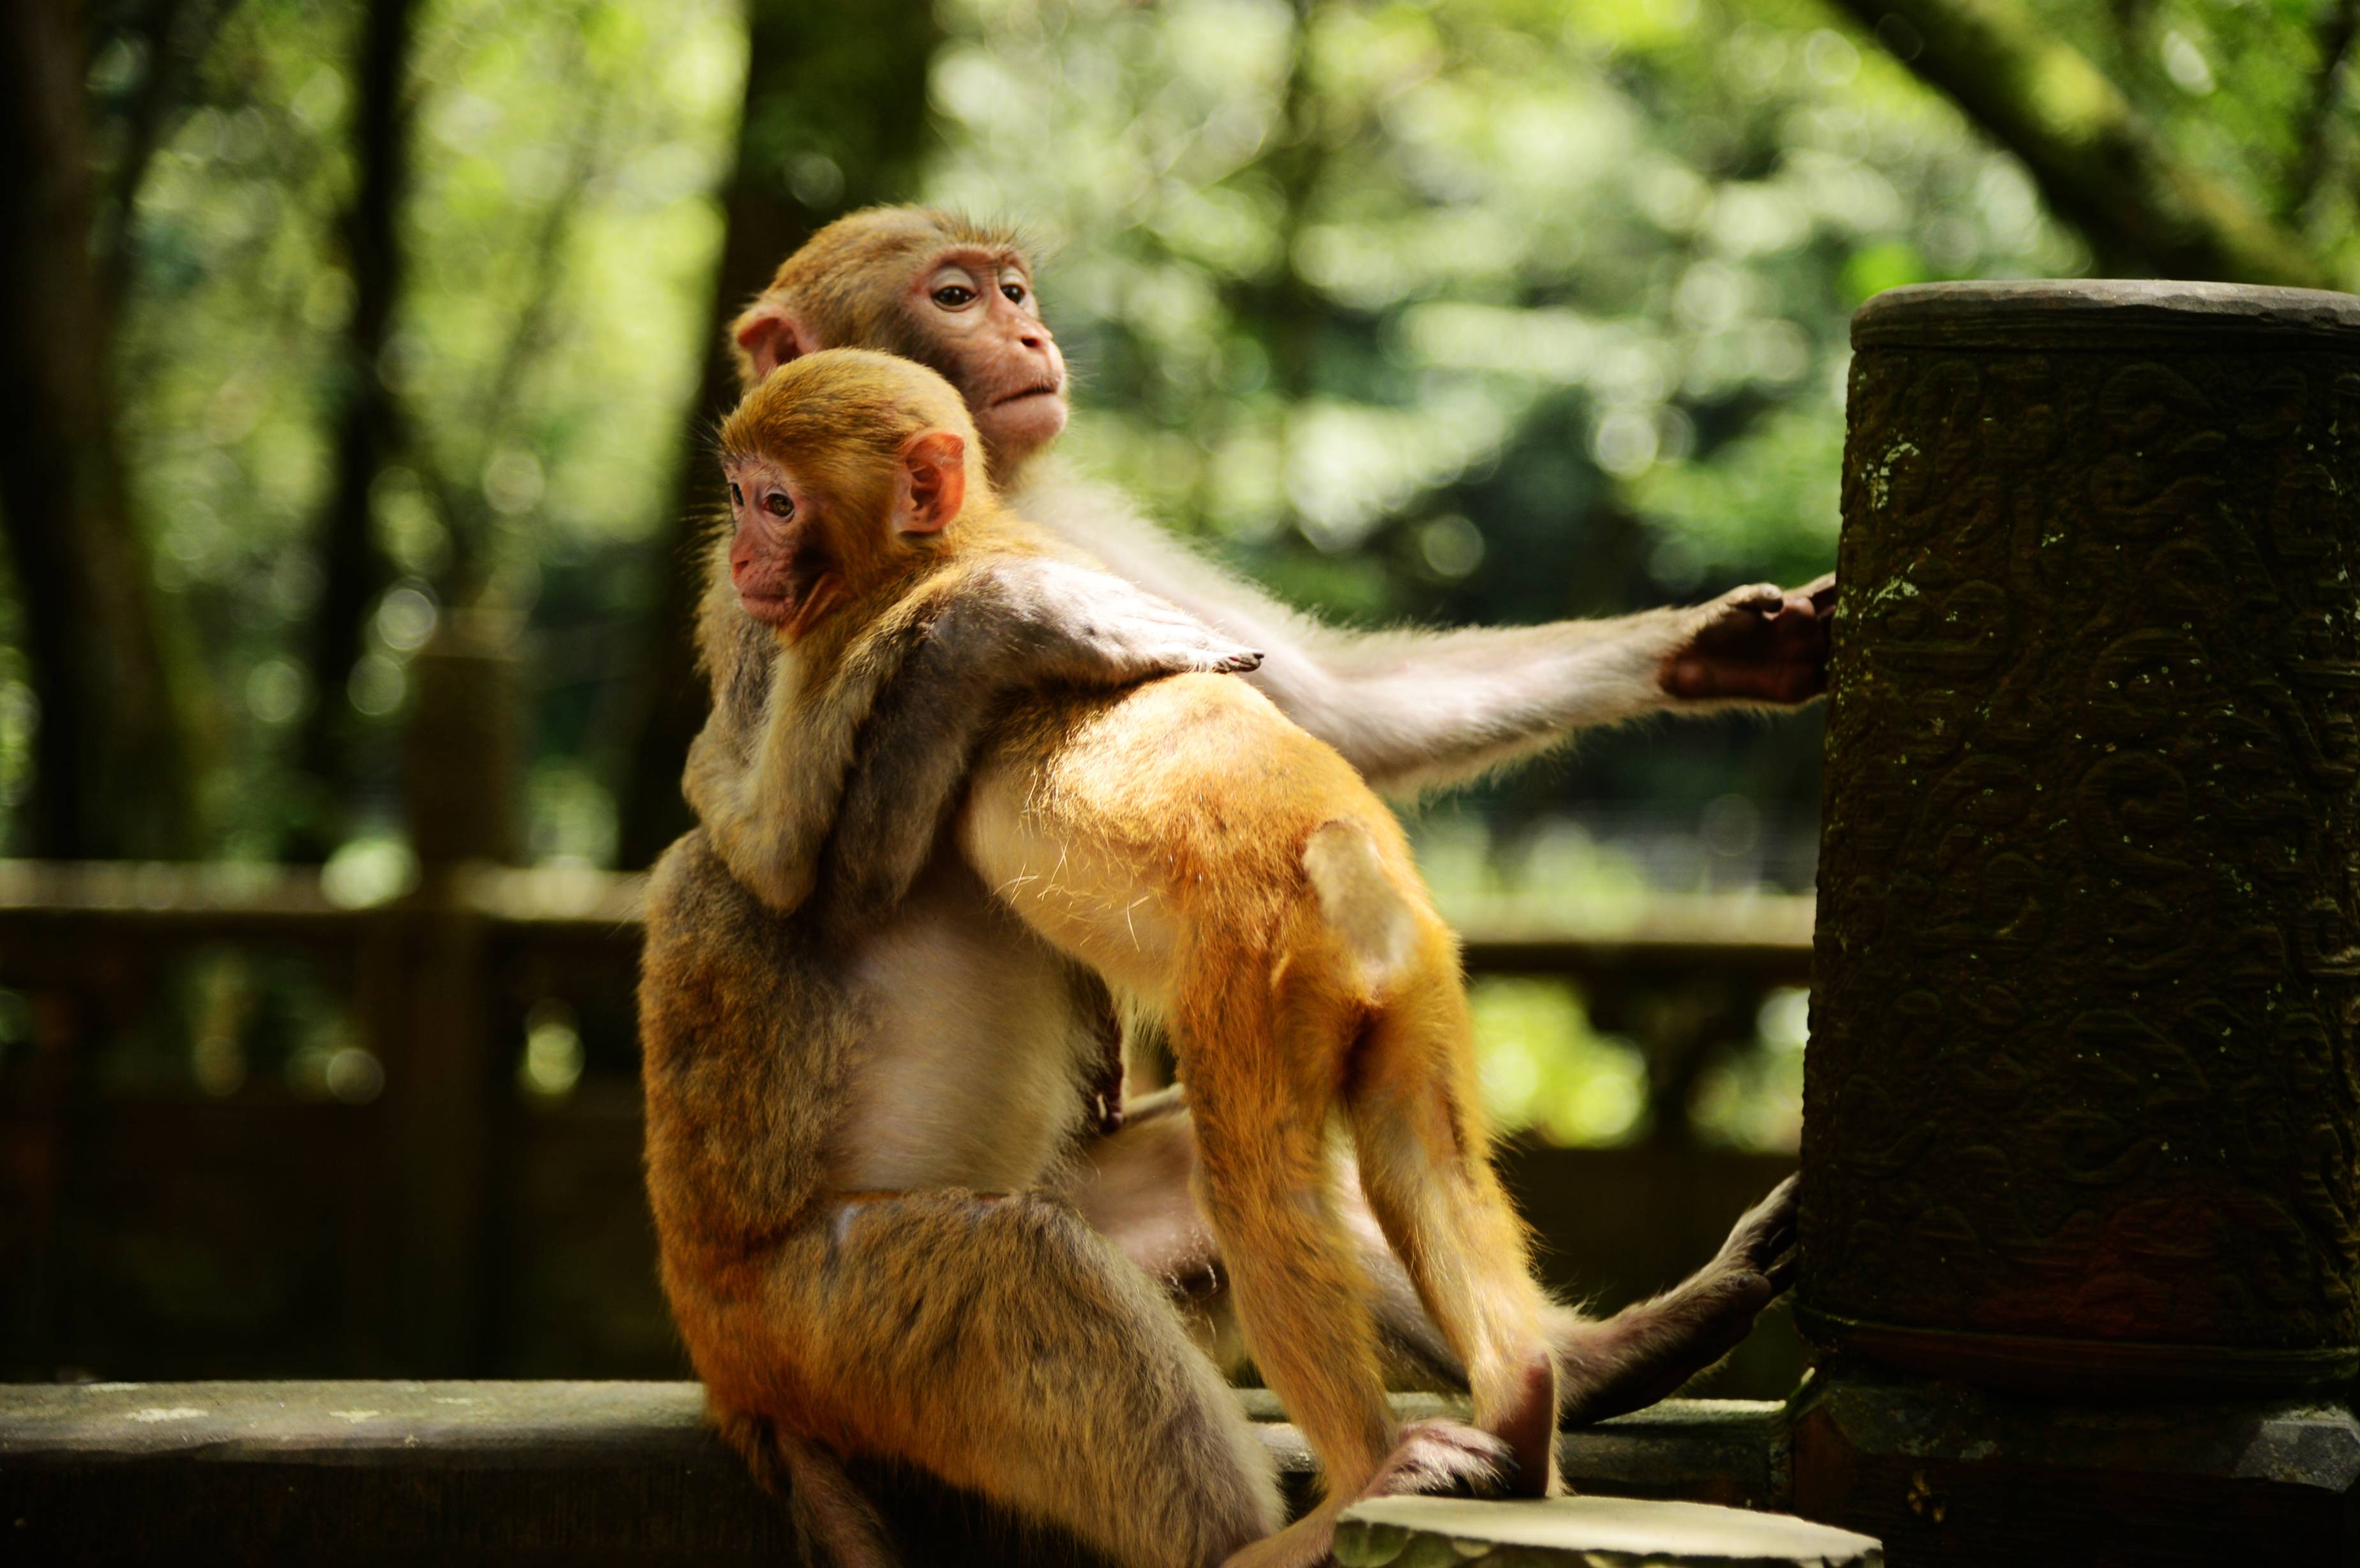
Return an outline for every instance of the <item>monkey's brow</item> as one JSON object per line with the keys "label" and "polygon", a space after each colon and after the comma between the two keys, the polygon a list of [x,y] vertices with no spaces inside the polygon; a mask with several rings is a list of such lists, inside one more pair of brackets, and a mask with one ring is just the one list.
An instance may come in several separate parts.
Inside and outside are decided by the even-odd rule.
{"label": "monkey's brow", "polygon": [[1011,268],[1030,278],[1029,263],[1022,251],[1010,247],[967,245],[954,245],[937,253],[934,266],[956,263],[962,265],[987,264],[995,270]]}

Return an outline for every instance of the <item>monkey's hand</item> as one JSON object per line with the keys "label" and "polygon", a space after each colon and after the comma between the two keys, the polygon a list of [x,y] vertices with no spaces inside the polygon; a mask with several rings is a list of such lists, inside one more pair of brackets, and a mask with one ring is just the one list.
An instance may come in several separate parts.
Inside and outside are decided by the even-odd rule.
{"label": "monkey's hand", "polygon": [[1263,654],[1198,621],[1171,604],[1111,573],[1065,561],[1039,557],[999,563],[989,573],[1011,615],[1011,673],[1093,685],[1122,685],[1164,675],[1189,672],[1241,673],[1259,668]]}
{"label": "monkey's hand", "polygon": [[1666,694],[1685,702],[1732,701],[1785,705],[1805,702],[1826,690],[1830,622],[1835,602],[1835,579],[1831,572],[1802,587],[1786,591],[1766,583],[1736,588],[1699,609],[1688,634],[1660,663],[1657,680]]}

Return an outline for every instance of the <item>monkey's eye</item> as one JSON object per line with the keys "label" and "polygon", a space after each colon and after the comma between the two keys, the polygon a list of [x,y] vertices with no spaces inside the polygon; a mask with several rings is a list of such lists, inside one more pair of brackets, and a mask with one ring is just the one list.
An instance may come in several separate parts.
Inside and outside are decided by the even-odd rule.
{"label": "monkey's eye", "polygon": [[946,310],[956,310],[972,301],[977,296],[974,290],[963,285],[947,284],[934,289],[931,297],[935,304]]}
{"label": "monkey's eye", "polygon": [[794,506],[791,498],[781,493],[771,492],[763,498],[764,507],[774,516],[783,519],[792,517],[794,510]]}
{"label": "monkey's eye", "polygon": [[743,507],[744,500],[739,485],[733,479],[728,485],[730,498],[733,507]]}
{"label": "monkey's eye", "polygon": [[1000,291],[1011,302],[1021,305],[1025,302],[1028,291],[1022,283],[1011,281],[1002,283]]}

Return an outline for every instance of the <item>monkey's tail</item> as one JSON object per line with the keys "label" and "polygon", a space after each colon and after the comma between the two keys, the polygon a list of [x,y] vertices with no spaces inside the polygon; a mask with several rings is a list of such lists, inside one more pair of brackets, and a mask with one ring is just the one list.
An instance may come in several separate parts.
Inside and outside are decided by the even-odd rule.
{"label": "monkey's tail", "polygon": [[759,1484],[772,1493],[785,1492],[802,1557],[813,1568],[901,1568],[901,1559],[873,1502],[858,1487],[831,1450],[785,1432],[767,1417],[734,1412],[722,1419],[723,1435],[746,1456]]}
{"label": "monkey's tail", "polygon": [[818,1445],[779,1433],[778,1447],[790,1481],[790,1508],[809,1558],[812,1545],[819,1546],[830,1568],[900,1568],[900,1558],[873,1503],[853,1482],[833,1453]]}

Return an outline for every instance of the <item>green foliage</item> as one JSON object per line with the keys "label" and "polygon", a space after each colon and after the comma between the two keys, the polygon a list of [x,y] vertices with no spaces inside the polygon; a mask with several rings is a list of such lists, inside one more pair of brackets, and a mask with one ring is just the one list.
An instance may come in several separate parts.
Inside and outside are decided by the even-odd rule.
{"label": "green foliage", "polygon": [[1629,1041],[1592,1031],[1578,994],[1562,982],[1491,977],[1477,980],[1469,991],[1481,1058],[1481,1079],[1487,1109],[1502,1134],[1533,1128],[1552,1142],[1573,1146],[1617,1145],[1643,1133],[1648,1084],[1644,1054]]}
{"label": "green foliage", "polygon": [[2099,6],[2070,0],[2037,0],[2034,8],[2043,22],[2096,62],[2181,155],[2248,193],[2268,211],[2293,222],[2339,276],[2348,280],[2360,271],[2360,233],[2355,232],[2355,157],[2359,155],[2350,73],[2322,75],[2322,44],[2352,7],[2344,0],[2125,0]]}
{"label": "green foliage", "polygon": [[[1818,0],[943,0],[949,41],[932,67],[932,199],[1022,223],[1047,249],[1044,299],[1080,378],[1073,453],[1298,603],[1358,619],[1533,620],[1690,598],[1746,579],[1802,580],[1832,563],[1848,313],[1878,289],[1934,278],[2076,272],[2087,251],[2046,213],[2030,180],[1874,39]],[[203,791],[213,848],[249,859],[282,854],[304,789],[290,746],[312,704],[348,701],[360,718],[373,810],[327,869],[331,895],[357,905],[393,895],[416,873],[391,806],[407,668],[455,590],[483,589],[532,628],[528,844],[537,860],[600,863],[613,855],[615,759],[634,743],[626,681],[665,571],[660,550],[699,367],[748,47],[748,10],[731,0],[438,0],[418,20],[405,287],[381,374],[407,411],[408,450],[374,485],[377,539],[397,570],[348,691],[315,691],[302,636],[323,581],[316,552],[355,291],[336,220],[350,194],[355,0],[243,0],[195,60],[159,60],[127,35],[103,36],[88,82],[108,183],[129,184],[150,85],[175,82],[127,226],[117,352],[131,490],[204,704]],[[1811,817],[1816,736],[1802,724],[1592,741],[1573,764],[1522,773],[1462,813],[1421,823],[1422,858],[1449,913],[1495,925],[1613,924],[1666,885],[1696,891],[1765,877],[1761,827]],[[2352,0],[2026,0],[2030,13],[2116,85],[2178,157],[2253,196],[2345,278],[2360,277],[2350,78],[2322,67]],[[198,1022],[193,1054],[158,1023],[114,1065],[229,1092],[252,1073],[313,1094],[366,1098],[376,1072],[308,982],[224,954],[205,954],[174,978],[171,1005]],[[1493,1116],[1569,1142],[1614,1142],[1644,1132],[1644,1061],[1559,984],[1489,980],[1473,993]],[[856,169],[914,145],[924,104],[773,93],[746,143],[803,206],[826,209]],[[1688,1112],[1704,1136],[1745,1148],[1791,1148],[1799,1117],[1800,993],[1779,993],[1750,1041],[1709,1066]],[[877,54],[914,46],[899,10],[763,3],[751,31],[814,82],[869,81]],[[35,713],[15,589],[0,580],[0,822],[25,799]],[[1560,818],[1628,801],[1698,814],[1688,854],[1653,861]],[[530,1019],[527,1087],[562,1094],[584,1057],[574,1019]],[[22,1000],[0,992],[0,1050],[28,1038]]]}
{"label": "green foliage", "polygon": [[[1358,619],[1531,620],[1688,598],[1749,578],[1802,579],[1831,563],[1847,313],[1872,291],[1920,278],[2075,271],[2085,251],[2046,215],[2029,180],[1878,43],[1817,0],[1457,0],[1449,5],[1387,0],[946,0],[926,190],[940,201],[1021,220],[1049,247],[1045,299],[1081,378],[1074,453],[1297,601]],[[89,82],[109,180],[134,167],[136,106],[160,69],[180,83],[133,210],[117,350],[133,493],[206,703],[202,781],[214,848],[274,856],[300,789],[290,743],[312,703],[350,701],[362,718],[377,842],[388,826],[406,662],[432,630],[462,557],[533,630],[529,843],[538,857],[597,860],[611,853],[613,761],[633,743],[624,681],[668,560],[656,559],[697,369],[747,54],[747,13],[727,0],[440,0],[419,17],[407,283],[383,365],[413,425],[409,451],[375,485],[379,540],[399,570],[349,692],[315,691],[301,635],[322,581],[314,551],[353,294],[336,218],[349,194],[355,0],[245,0],[193,60],[161,61],[122,36],[101,41]],[[2337,0],[2031,0],[2031,12],[2108,74],[2181,156],[2255,193],[2348,275],[2356,267],[2349,89],[2317,68]],[[1524,774],[1481,800],[1513,844],[1521,821],[1597,800],[1704,802],[1744,789],[1774,818],[1808,819],[1815,789],[1808,726],[1595,742],[1568,768]],[[816,206],[859,149],[924,106],[803,97],[769,108],[755,149]],[[9,591],[0,583],[0,813],[22,798],[33,715]],[[764,9],[760,32],[823,58],[884,46],[873,8]]]}
{"label": "green foliage", "polygon": [[[1523,618],[1607,608],[1763,575],[1810,575],[1831,562],[1845,313],[1864,290],[1928,276],[2054,271],[2078,263],[2012,163],[1976,146],[1952,114],[1808,7],[1653,0],[1567,9],[1507,4],[1290,6],[1276,0],[1191,0],[1144,9],[1097,0],[1038,6],[968,0],[935,76],[953,145],[932,186],[945,202],[1018,215],[1059,244],[1045,298],[1086,377],[1077,446],[1178,522],[1327,608],[1382,618],[1411,611]],[[1642,534],[1638,568],[1604,590],[1545,563],[1584,559],[1598,513],[1629,514]],[[1555,592],[1501,592],[1539,570]]]}
{"label": "green foliage", "polygon": [[1748,1048],[1725,1053],[1701,1074],[1689,1107],[1690,1127],[1706,1141],[1739,1149],[1791,1153],[1799,1148],[1802,1124],[1803,1051],[1808,1040],[1808,994],[1801,989],[1784,988],[1771,993],[1762,1007],[1755,1037]]}
{"label": "green foliage", "polygon": [[[713,193],[730,136],[744,50],[738,15],[724,2],[454,0],[424,11],[418,52],[414,189],[402,214],[410,279],[382,372],[415,423],[415,450],[378,478],[374,497],[380,540],[404,578],[379,609],[349,697],[374,732],[375,773],[388,794],[407,659],[431,632],[458,539],[479,552],[497,595],[545,631],[537,714],[542,767],[577,774],[585,750],[623,744],[597,702],[619,680],[609,653],[654,598],[657,563],[645,559],[670,489],[720,222]],[[310,704],[347,695],[311,691],[300,639],[322,581],[312,545],[333,463],[329,421],[353,290],[335,226],[354,175],[348,152],[350,5],[258,0],[235,10],[200,72],[201,103],[158,151],[137,206],[134,271],[118,343],[133,495],[157,548],[159,587],[184,602],[211,702],[208,797],[216,847],[235,856],[277,855],[294,789],[286,749]],[[611,807],[559,787],[534,791],[571,815],[536,829],[552,852],[596,853]],[[0,790],[9,789],[12,732],[0,707]],[[145,68],[102,54],[98,75]]]}

